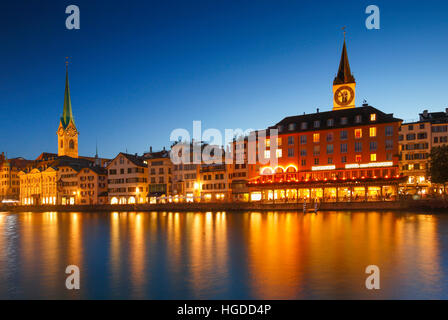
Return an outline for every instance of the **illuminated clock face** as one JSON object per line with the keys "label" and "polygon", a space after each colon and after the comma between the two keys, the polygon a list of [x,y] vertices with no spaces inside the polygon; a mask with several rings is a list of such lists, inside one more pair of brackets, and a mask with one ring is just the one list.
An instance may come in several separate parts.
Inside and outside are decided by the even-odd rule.
{"label": "illuminated clock face", "polygon": [[340,86],[336,91],[334,95],[334,99],[337,104],[341,106],[346,106],[352,104],[354,97],[354,92],[352,88],[348,86]]}
{"label": "illuminated clock face", "polygon": [[70,137],[74,137],[76,135],[76,131],[73,127],[69,127],[67,131],[68,136]]}
{"label": "illuminated clock face", "polygon": [[62,127],[60,127],[58,131],[58,133],[61,137],[63,135],[64,131]]}

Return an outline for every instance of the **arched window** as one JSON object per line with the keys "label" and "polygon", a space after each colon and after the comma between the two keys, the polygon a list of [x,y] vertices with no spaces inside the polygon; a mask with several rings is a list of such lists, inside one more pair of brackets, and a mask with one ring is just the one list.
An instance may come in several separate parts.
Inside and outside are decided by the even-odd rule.
{"label": "arched window", "polygon": [[69,146],[70,149],[74,149],[74,142],[75,141],[71,140],[70,139]]}
{"label": "arched window", "polygon": [[63,140],[60,140],[60,148],[63,148]]}

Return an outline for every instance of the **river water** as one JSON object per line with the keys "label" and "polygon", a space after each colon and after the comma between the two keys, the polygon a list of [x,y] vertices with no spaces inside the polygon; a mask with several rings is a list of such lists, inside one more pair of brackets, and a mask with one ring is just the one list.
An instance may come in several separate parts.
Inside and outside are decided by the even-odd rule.
{"label": "river water", "polygon": [[[292,299],[448,299],[448,214],[400,212],[323,212],[318,214],[289,212],[226,212],[190,213],[160,212],[60,213],[56,212],[34,213],[16,213],[0,212],[0,299]],[[80,290],[68,290],[64,284],[68,276],[65,272],[68,265],[77,265],[80,271]],[[380,290],[368,290],[364,284],[369,275],[364,271],[368,265],[377,265],[380,271]]]}

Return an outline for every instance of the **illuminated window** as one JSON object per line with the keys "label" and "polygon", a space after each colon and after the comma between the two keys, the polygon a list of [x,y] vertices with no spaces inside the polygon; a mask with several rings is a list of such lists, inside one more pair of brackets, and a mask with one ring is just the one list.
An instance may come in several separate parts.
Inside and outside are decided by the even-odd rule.
{"label": "illuminated window", "polygon": [[369,131],[370,137],[376,137],[377,129],[376,127],[372,127],[368,129],[370,130]]}
{"label": "illuminated window", "polygon": [[356,155],[355,158],[356,162],[361,162],[362,160],[362,159],[361,155]]}
{"label": "illuminated window", "polygon": [[376,115],[377,114],[374,113],[370,114],[370,121],[376,121]]}
{"label": "illuminated window", "polygon": [[357,139],[362,138],[362,129],[355,129],[355,138]]}
{"label": "illuminated window", "polygon": [[315,143],[319,143],[320,141],[320,135],[319,133],[315,133],[314,135],[313,133],[313,142]]}
{"label": "illuminated window", "polygon": [[265,143],[266,141],[266,147],[270,147],[270,139],[266,139]]}
{"label": "illuminated window", "polygon": [[376,154],[371,154],[370,157],[370,161],[376,161]]}
{"label": "illuminated window", "polygon": [[276,152],[276,156],[277,158],[281,158],[282,156],[282,149],[277,149]]}
{"label": "illuminated window", "polygon": [[282,138],[277,138],[277,146],[281,146],[282,144]]}
{"label": "illuminated window", "polygon": [[264,158],[268,159],[269,157],[270,159],[270,150],[265,150],[264,153]]}

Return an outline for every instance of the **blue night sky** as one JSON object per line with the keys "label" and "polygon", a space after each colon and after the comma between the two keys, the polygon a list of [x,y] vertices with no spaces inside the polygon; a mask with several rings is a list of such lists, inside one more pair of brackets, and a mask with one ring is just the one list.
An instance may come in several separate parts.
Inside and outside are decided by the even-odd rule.
{"label": "blue night sky", "polygon": [[[356,105],[360,105],[365,98],[372,105],[407,121],[416,120],[422,109],[443,110],[448,104],[448,38],[447,1],[264,1],[197,0],[191,1],[104,1],[94,0],[46,1],[3,0],[0,9],[0,151],[7,151],[9,157],[21,156],[33,159],[43,152],[57,152],[56,132],[63,105],[66,55],[72,57],[69,71],[72,103],[77,128],[80,132],[79,151],[81,155],[94,155],[97,140],[101,157],[111,157],[127,149],[129,153],[141,153],[153,146],[154,151],[170,144],[169,137],[174,128],[185,128],[192,132],[192,120],[202,120],[202,129],[249,128],[264,128],[292,115],[315,112],[318,106],[322,112],[332,108],[332,82],[338,68],[343,38],[341,27],[346,25],[348,53],[352,71],[357,81]],[[370,4],[377,4],[381,11],[381,30],[368,30],[365,26],[365,8]],[[65,29],[65,6],[77,4],[81,12],[81,30]]]}

